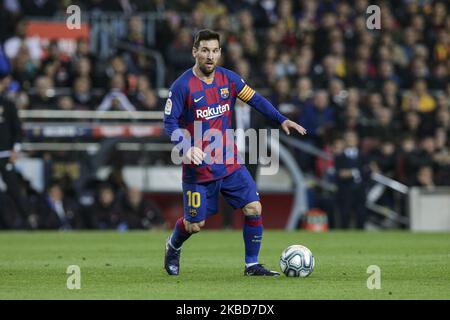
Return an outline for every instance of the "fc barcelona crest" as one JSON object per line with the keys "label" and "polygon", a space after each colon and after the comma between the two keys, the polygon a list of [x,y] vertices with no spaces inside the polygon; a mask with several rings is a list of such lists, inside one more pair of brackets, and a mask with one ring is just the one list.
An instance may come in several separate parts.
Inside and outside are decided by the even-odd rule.
{"label": "fc barcelona crest", "polygon": [[226,88],[220,88],[220,95],[222,99],[227,99],[229,96],[229,91],[228,87],[224,87]]}

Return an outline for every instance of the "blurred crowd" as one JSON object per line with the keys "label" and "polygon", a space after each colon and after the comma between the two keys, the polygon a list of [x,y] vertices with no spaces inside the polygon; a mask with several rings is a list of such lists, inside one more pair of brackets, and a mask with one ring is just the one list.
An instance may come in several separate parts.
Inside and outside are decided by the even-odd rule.
{"label": "blurred crowd", "polygon": [[24,176],[19,175],[20,192],[22,196],[23,205],[26,209],[26,215],[22,214],[14,201],[4,193],[0,193],[0,203],[4,204],[0,208],[0,229],[27,229],[64,230],[89,229],[126,231],[131,230],[154,230],[167,228],[163,214],[156,202],[145,196],[143,192],[134,187],[127,186],[123,178],[121,168],[115,167],[105,180],[91,179],[85,182],[81,191],[75,188],[75,184],[69,175],[65,174],[60,178],[54,178],[46,183],[45,189],[42,193],[37,191]]}
{"label": "blurred crowd", "polygon": [[[155,90],[155,64],[145,56],[120,48],[106,61],[102,61],[90,50],[88,41],[80,39],[72,57],[63,54],[55,41],[44,47],[38,42],[26,38],[24,17],[40,17],[62,13],[69,4],[79,4],[82,10],[120,13],[128,18],[128,30],[121,43],[159,51],[166,62],[166,88],[185,70],[194,64],[191,53],[193,36],[198,30],[208,27],[221,33],[222,41],[222,65],[239,73],[251,86],[260,90],[283,114],[298,122],[309,131],[304,141],[336,157],[336,161],[325,161],[293,150],[303,170],[321,178],[330,179],[339,184],[364,180],[367,172],[378,172],[410,186],[415,185],[433,189],[436,185],[450,185],[450,5],[447,1],[417,0],[381,1],[355,0],[277,0],[204,0],[200,1],[178,0],[165,1],[109,0],[52,1],[38,0],[1,0],[0,5],[0,68],[11,68],[15,80],[9,91],[21,109],[105,110],[161,110],[164,103]],[[149,44],[142,12],[157,12],[161,18],[156,22],[156,42]],[[368,30],[366,8],[374,3],[381,8],[381,30]],[[51,93],[60,87],[71,88],[68,94],[57,96]]]}

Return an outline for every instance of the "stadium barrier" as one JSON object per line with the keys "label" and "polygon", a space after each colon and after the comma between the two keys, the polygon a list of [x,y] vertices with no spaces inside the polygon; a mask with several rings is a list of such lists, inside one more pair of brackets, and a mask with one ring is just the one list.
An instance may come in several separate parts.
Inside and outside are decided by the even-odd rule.
{"label": "stadium barrier", "polygon": [[424,231],[428,232],[445,231],[450,231],[450,187],[436,187],[432,189],[429,189],[417,187],[412,187],[409,193],[409,209],[411,222],[410,227],[412,231]]}
{"label": "stadium barrier", "polygon": [[[409,226],[409,219],[408,215],[402,215],[401,208],[409,192],[409,188],[405,185],[393,179],[378,173],[372,173],[370,177],[371,181],[371,185],[367,193],[366,208],[386,218],[388,222],[386,227],[399,225],[402,226]],[[286,144],[298,149],[302,152],[326,160],[331,160],[334,158],[329,154],[324,152],[316,147],[311,145],[287,136],[280,136],[280,139]],[[389,207],[377,204],[377,202],[387,190],[395,191],[396,197],[396,203],[395,208],[389,208]],[[326,190],[333,193],[337,192],[337,188],[334,183],[312,176],[307,176],[313,185],[319,185]]]}

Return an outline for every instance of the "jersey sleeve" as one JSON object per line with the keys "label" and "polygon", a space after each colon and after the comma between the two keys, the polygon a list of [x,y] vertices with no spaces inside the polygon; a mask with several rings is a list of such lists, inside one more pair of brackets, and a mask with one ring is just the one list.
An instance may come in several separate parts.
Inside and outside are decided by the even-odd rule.
{"label": "jersey sleeve", "polygon": [[239,75],[232,71],[228,71],[228,76],[230,81],[235,85],[237,93],[237,97],[244,102],[249,102],[256,92],[250,86],[246,84],[245,80],[240,77]]}
{"label": "jersey sleeve", "polygon": [[176,82],[170,87],[169,93],[164,109],[164,130],[166,134],[170,137],[172,142],[181,150],[185,150],[191,146],[190,141],[186,135],[185,129],[180,128],[179,123],[184,111],[186,98],[187,98],[187,89],[180,82]]}
{"label": "jersey sleeve", "polygon": [[248,104],[253,107],[265,116],[270,119],[280,124],[284,122],[288,118],[283,115],[265,98],[249,86],[239,75],[232,71],[228,71],[228,76],[231,82],[235,85],[237,93],[237,97],[244,102]]}

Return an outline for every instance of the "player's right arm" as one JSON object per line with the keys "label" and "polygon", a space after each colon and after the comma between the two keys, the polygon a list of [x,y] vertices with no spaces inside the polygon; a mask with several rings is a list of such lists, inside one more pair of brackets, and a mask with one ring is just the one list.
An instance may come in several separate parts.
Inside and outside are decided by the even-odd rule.
{"label": "player's right arm", "polygon": [[290,120],[279,112],[267,99],[254,90],[249,86],[245,82],[240,76],[233,72],[228,70],[228,75],[230,79],[234,84],[236,88],[238,98],[251,106],[268,118],[274,121],[279,123],[284,132],[289,135],[290,133],[290,129],[296,130],[298,132],[303,135],[306,134],[306,130],[301,126],[295,122]]}
{"label": "player's right arm", "polygon": [[182,118],[187,98],[189,94],[188,88],[178,81],[177,81],[170,87],[169,95],[164,108],[164,130],[171,140],[187,159],[189,163],[201,164],[204,158],[204,154],[202,150],[196,147],[191,145],[191,138],[189,132],[185,129],[180,127],[180,118]]}

